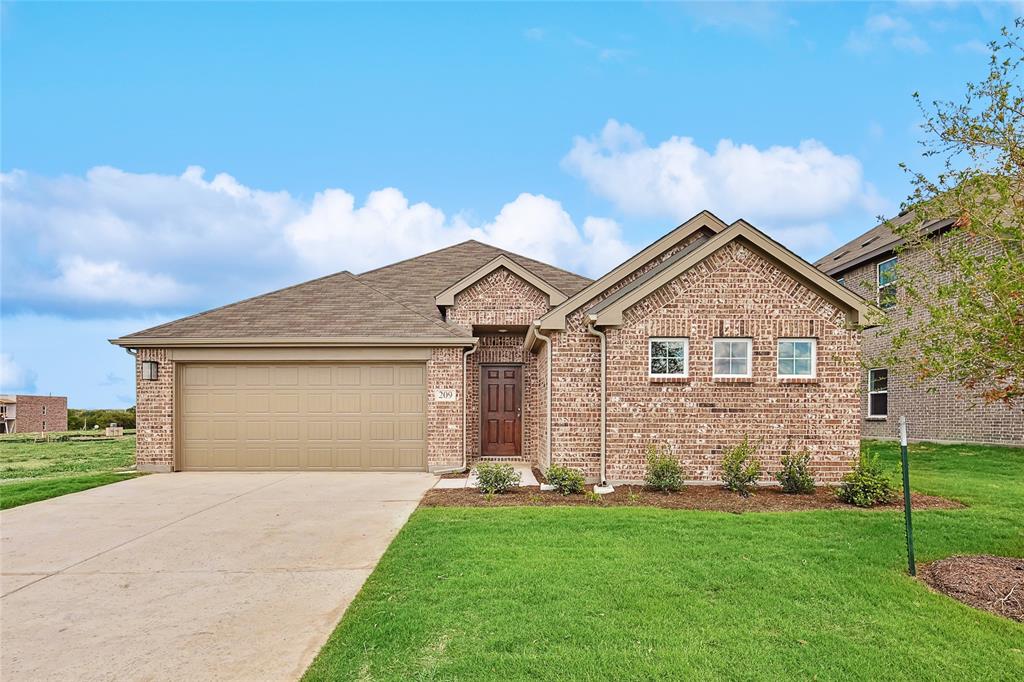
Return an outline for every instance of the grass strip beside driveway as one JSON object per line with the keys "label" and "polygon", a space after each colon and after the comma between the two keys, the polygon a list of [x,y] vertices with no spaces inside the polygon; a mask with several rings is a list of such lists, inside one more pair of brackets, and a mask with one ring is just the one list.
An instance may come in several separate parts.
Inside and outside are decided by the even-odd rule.
{"label": "grass strip beside driveway", "polygon": [[[306,679],[780,679],[1019,679],[1024,670],[1024,626],[968,607],[932,591],[906,574],[902,514],[896,511],[828,511],[734,514],[637,508],[546,508],[420,508],[400,533],[306,675]],[[1024,556],[1024,450],[931,445],[912,448],[913,479],[925,493],[955,497],[973,506],[966,509],[921,512],[914,517],[919,561],[926,561],[961,552]],[[898,449],[890,443],[865,443],[865,449],[881,454],[895,477]]]}
{"label": "grass strip beside driveway", "polygon": [[138,473],[132,472],[127,474],[109,473],[102,473],[39,479],[9,483],[0,486],[0,509],[5,509],[113,483],[136,477]]}

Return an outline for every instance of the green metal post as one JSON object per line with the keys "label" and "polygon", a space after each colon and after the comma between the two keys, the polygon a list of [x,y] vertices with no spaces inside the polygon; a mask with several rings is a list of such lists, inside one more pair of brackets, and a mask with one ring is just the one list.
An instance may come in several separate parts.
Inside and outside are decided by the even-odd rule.
{"label": "green metal post", "polygon": [[909,472],[907,426],[905,416],[901,416],[899,421],[903,487],[905,514],[906,536],[909,572],[911,576],[916,576],[916,567],[913,536],[911,510],[911,500],[909,484]]}

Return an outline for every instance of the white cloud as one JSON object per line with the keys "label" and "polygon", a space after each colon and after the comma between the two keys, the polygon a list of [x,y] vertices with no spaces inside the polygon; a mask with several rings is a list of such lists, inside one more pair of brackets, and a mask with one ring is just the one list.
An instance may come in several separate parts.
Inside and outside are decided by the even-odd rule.
{"label": "white cloud", "polygon": [[33,393],[36,389],[36,373],[26,369],[19,364],[7,352],[0,352],[0,393]]}
{"label": "white cloud", "polygon": [[922,54],[931,50],[926,41],[917,34],[913,26],[906,18],[885,13],[870,14],[862,26],[851,31],[845,45],[848,50],[861,54],[873,52],[886,45],[890,46],[898,50]]}
{"label": "white cloud", "polygon": [[835,153],[817,140],[804,140],[796,146],[771,146],[764,149],[723,139],[711,151],[698,146],[692,138],[674,136],[652,147],[634,127],[610,119],[597,137],[589,138],[578,137],[563,161],[565,167],[586,180],[593,192],[612,201],[618,208],[629,215],[663,217],[679,222],[706,208],[727,219],[743,217],[781,238],[784,234],[793,249],[818,249],[833,242],[826,220],[853,211],[874,215],[883,206],[872,186],[864,181],[861,163],[853,156]]}
{"label": "white cloud", "polygon": [[6,311],[50,312],[80,317],[133,314],[139,311],[194,311],[343,269],[359,272],[473,237],[569,268],[583,268],[593,275],[592,262],[582,255],[593,251],[598,240],[612,250],[620,248],[606,230],[591,237],[577,226],[558,201],[540,195],[522,194],[504,206],[492,221],[471,223],[460,215],[450,216],[426,202],[411,203],[401,191],[390,187],[370,193],[363,204],[343,189],[324,189],[307,202],[286,193],[254,189],[223,173],[208,180],[202,168],[190,167],[180,175],[141,174],[100,166],[81,176],[45,177],[18,171],[0,175],[3,198],[0,214],[3,224],[3,300]]}
{"label": "white cloud", "polygon": [[979,40],[973,39],[958,44],[954,47],[956,51],[962,53],[973,53],[986,56],[990,55],[990,49],[985,43]]}
{"label": "white cloud", "polygon": [[586,180],[594,192],[611,200],[622,210],[633,215],[669,216],[673,219],[686,218],[704,208],[734,213],[755,219],[810,220],[836,213],[862,200],[866,193],[861,164],[852,156],[836,154],[816,140],[804,140],[797,147],[775,146],[762,149],[724,139],[711,151],[701,148],[689,137],[672,137],[652,148],[641,134],[629,125],[610,120],[596,138],[576,138],[572,149],[564,159],[565,166]]}
{"label": "white cloud", "polygon": [[527,40],[536,41],[542,41],[546,36],[546,30],[542,27],[532,27],[525,30],[523,34]]}

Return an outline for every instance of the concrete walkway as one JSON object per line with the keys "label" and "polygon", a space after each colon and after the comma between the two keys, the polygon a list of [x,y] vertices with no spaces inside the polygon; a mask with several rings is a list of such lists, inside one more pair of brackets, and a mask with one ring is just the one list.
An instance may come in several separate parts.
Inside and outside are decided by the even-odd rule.
{"label": "concrete walkway", "polygon": [[[472,488],[478,487],[479,480],[474,469],[470,472],[469,476],[461,478],[442,478],[438,480],[434,487],[440,489],[463,488],[467,487]],[[524,463],[512,463],[513,468],[521,475],[520,486],[539,486],[538,482],[532,471],[532,465]]]}
{"label": "concrete walkway", "polygon": [[0,512],[2,539],[0,595],[0,668],[4,682],[23,680],[294,680],[303,673],[392,539],[437,477],[424,473],[317,473],[184,473],[152,475]]}

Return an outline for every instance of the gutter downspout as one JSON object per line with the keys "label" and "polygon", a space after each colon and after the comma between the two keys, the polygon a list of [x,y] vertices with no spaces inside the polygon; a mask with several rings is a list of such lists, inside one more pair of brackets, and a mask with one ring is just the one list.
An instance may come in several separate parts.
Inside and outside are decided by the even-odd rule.
{"label": "gutter downspout", "polygon": [[595,327],[596,317],[589,316],[587,329],[588,333],[600,339],[601,369],[601,381],[600,396],[601,408],[600,431],[600,482],[594,486],[594,492],[598,494],[607,494],[613,492],[614,488],[607,483],[606,470],[606,433],[607,411],[606,388],[606,335]]}
{"label": "gutter downspout", "polygon": [[552,467],[552,383],[552,352],[550,336],[546,336],[540,332],[540,321],[534,321],[534,336],[539,339],[545,342],[546,346],[547,367],[546,370],[546,402],[547,418],[546,468]]}
{"label": "gutter downspout", "polygon": [[467,449],[467,409],[468,405],[467,386],[467,360],[469,356],[477,352],[480,345],[476,344],[469,350],[463,352],[462,361],[462,470],[466,469],[468,464]]}

